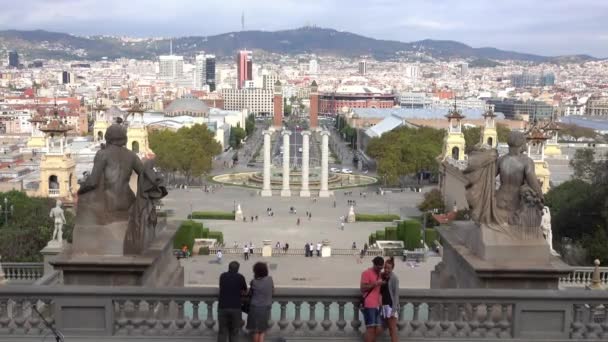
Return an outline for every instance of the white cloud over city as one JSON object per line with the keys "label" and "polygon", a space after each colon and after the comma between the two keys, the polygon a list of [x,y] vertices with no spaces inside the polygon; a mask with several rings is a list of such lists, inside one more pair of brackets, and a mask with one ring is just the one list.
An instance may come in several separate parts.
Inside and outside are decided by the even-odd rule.
{"label": "white cloud over city", "polygon": [[242,13],[244,12],[246,29],[275,30],[294,28],[309,24],[348,31],[376,38],[406,41],[425,39],[445,39],[461,41],[475,47],[487,46],[546,55],[587,53],[599,57],[608,57],[606,41],[608,30],[605,20],[608,16],[608,0],[561,0],[541,1],[519,0],[318,0],[297,1],[293,0],[128,0],[26,0],[16,1],[0,0],[0,29],[41,29],[85,35],[99,34],[155,36],[209,35],[240,30]]}

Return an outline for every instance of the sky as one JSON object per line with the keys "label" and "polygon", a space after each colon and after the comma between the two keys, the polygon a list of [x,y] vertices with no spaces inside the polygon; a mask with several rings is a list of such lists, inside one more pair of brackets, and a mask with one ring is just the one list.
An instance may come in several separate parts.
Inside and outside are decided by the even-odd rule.
{"label": "sky", "polygon": [[241,30],[241,16],[244,12],[246,30],[282,30],[311,25],[347,31],[379,39],[396,40],[406,42],[424,39],[442,39],[459,41],[475,47],[491,47],[550,56],[570,54],[588,54],[598,57],[608,57],[608,0],[16,0],[0,0],[0,29],[39,29],[83,35],[103,34],[150,37],[205,36]]}

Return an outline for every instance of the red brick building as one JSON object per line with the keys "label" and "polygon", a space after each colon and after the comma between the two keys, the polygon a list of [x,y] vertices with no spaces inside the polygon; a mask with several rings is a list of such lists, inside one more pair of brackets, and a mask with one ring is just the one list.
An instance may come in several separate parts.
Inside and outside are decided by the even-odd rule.
{"label": "red brick building", "polygon": [[325,115],[334,115],[340,111],[343,107],[352,108],[391,108],[395,106],[397,99],[396,94],[386,94],[375,88],[364,86],[345,86],[340,88],[333,92],[327,92],[319,94],[319,113]]}

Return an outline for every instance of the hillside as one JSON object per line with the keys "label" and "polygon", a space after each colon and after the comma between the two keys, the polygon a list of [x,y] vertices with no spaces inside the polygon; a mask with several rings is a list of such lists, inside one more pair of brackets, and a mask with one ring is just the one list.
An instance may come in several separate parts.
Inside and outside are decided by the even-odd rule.
{"label": "hillside", "polygon": [[[538,62],[546,61],[563,62],[593,60],[593,57],[583,55],[550,57],[507,51],[489,47],[474,48],[460,42],[439,40],[423,40],[409,43],[375,39],[351,33],[315,27],[307,27],[298,29],[271,32],[263,31],[250,31],[234,32],[205,37],[201,36],[179,37],[173,39],[174,53],[185,55],[192,55],[203,50],[221,57],[233,56],[236,51],[242,49],[250,49],[263,50],[271,53],[290,54],[314,53],[320,55],[329,55],[349,57],[368,55],[378,59],[390,59],[400,54],[422,52],[438,59],[464,58],[500,60],[516,60]],[[8,30],[0,32],[0,49],[14,49],[31,58],[99,59],[105,57],[112,59],[121,57],[134,58],[151,58],[168,52],[169,39],[158,40],[148,39],[131,42],[127,42],[115,37],[96,36],[90,37],[81,37],[68,34],[38,30],[34,31],[24,31]]]}

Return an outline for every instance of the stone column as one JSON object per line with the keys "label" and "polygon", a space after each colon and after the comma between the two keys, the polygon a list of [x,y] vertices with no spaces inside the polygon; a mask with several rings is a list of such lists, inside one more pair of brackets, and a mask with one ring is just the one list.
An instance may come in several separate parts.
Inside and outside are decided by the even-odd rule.
{"label": "stone column", "polygon": [[282,134],[283,136],[283,174],[282,176],[283,184],[281,192],[281,197],[291,197],[290,184],[290,174],[289,176],[290,168],[290,139],[291,131],[287,130],[283,130]]}
{"label": "stone column", "polygon": [[329,197],[330,193],[328,189],[328,161],[329,149],[328,145],[329,131],[322,131],[321,134],[322,139],[321,156],[321,182],[320,186],[319,197]]}
{"label": "stone column", "polygon": [[271,131],[265,130],[263,133],[263,140],[264,138],[263,147],[263,158],[264,162],[263,169],[263,188],[261,194],[264,197],[268,197],[272,196],[271,182],[270,177],[271,179],[271,163],[272,165],[271,158]]}
{"label": "stone column", "polygon": [[310,197],[309,184],[309,150],[311,131],[303,131],[302,134],[303,139],[302,142],[303,146],[302,147],[302,182],[300,194],[300,197]]}

